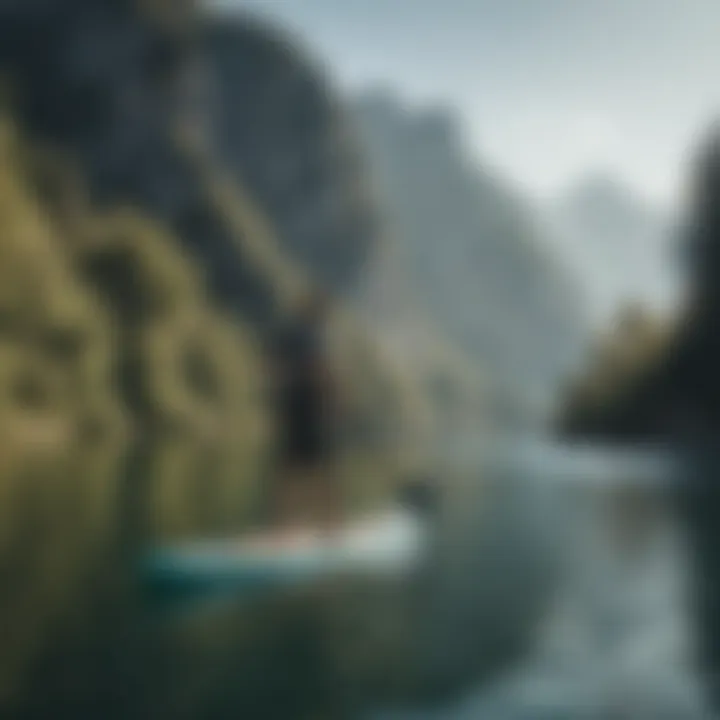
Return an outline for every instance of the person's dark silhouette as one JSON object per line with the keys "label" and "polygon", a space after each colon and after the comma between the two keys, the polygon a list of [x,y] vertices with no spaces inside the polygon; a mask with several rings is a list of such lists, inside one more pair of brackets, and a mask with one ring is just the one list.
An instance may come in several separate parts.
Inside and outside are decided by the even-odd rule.
{"label": "person's dark silhouette", "polygon": [[334,409],[335,383],[326,340],[326,331],[332,303],[330,298],[319,290],[306,296],[292,315],[276,332],[273,351],[276,371],[279,471],[276,481],[276,518],[282,527],[299,523],[322,524],[339,518],[339,482],[334,469],[335,445],[334,439],[336,418]]}

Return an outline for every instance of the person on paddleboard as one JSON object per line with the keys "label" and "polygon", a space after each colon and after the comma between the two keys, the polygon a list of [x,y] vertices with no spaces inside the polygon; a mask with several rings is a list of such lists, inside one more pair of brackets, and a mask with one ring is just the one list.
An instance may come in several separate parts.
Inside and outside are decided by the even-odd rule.
{"label": "person on paddleboard", "polygon": [[341,518],[340,486],[334,466],[335,453],[336,395],[335,380],[327,346],[327,327],[332,308],[332,298],[320,290],[313,290],[302,298],[288,320],[275,333],[273,350],[276,373],[276,406],[279,431],[279,473],[276,479],[275,514],[279,526],[284,529],[334,526]]}

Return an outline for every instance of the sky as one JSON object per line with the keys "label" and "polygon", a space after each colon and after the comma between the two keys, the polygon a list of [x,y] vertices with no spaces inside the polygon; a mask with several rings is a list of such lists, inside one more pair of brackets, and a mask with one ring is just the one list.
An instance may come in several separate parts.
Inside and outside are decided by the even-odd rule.
{"label": "sky", "polygon": [[410,104],[442,103],[454,107],[462,117],[471,150],[539,198],[555,198],[587,173],[609,173],[656,204],[673,204],[682,196],[688,156],[720,110],[720,2],[716,0],[215,0],[226,6],[249,9],[276,19],[299,36],[319,59],[326,62],[339,89],[352,93],[376,86],[392,89]]}

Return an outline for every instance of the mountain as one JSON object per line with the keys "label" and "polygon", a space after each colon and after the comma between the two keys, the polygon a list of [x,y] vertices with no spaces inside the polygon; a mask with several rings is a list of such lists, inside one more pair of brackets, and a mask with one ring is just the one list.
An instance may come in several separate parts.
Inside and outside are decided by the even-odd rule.
{"label": "mountain", "polygon": [[594,321],[601,325],[608,322],[620,305],[636,301],[656,310],[665,310],[671,306],[676,293],[675,278],[671,268],[673,264],[670,215],[644,201],[615,178],[606,174],[593,174],[580,181],[551,209],[550,220],[558,246],[587,287]]}
{"label": "mountain", "polygon": [[356,279],[373,250],[377,236],[375,209],[368,198],[364,162],[344,109],[322,65],[298,39],[281,33],[257,20],[225,15],[205,21],[203,35],[207,50],[207,64],[212,80],[209,117],[217,155],[243,185],[252,189],[253,199],[266,216],[271,218],[278,242],[293,260],[301,265],[315,280],[343,293]]}
{"label": "mountain", "polygon": [[[287,229],[295,227],[280,210],[304,206],[304,179],[328,158],[321,151],[326,126],[334,124],[330,100],[304,117],[316,144],[307,148],[305,132],[252,136],[259,155],[248,159],[248,179],[224,149],[217,116],[228,108],[212,94],[222,85],[216,63],[217,36],[198,4],[173,0],[27,0],[0,3],[0,447],[3,613],[14,633],[0,650],[0,717],[97,716],[97,693],[109,689],[118,702],[102,704],[101,713],[114,718],[164,715],[164,682],[135,685],[153,654],[144,638],[137,644],[133,575],[138,551],[171,538],[236,534],[258,520],[260,495],[274,466],[276,428],[264,349],[274,324],[286,317],[296,296],[314,280],[332,275],[338,289],[358,271],[361,242],[327,244],[341,235],[331,216],[313,215],[320,247],[304,247]],[[377,351],[376,344],[341,299],[331,333],[347,419],[341,462],[354,508],[387,500],[402,474],[396,444],[417,397]],[[284,64],[284,40],[252,28],[236,32],[236,50],[265,92],[255,95],[245,86],[253,112],[275,116],[274,99],[305,66],[294,56]],[[260,181],[263,157],[272,165],[285,154],[294,164],[300,159],[300,182],[277,186],[289,204],[274,210]],[[193,654],[192,643],[172,652],[189,665],[171,683],[183,688],[206,667],[220,668],[224,661]],[[319,198],[345,187],[340,165],[320,174]],[[201,716],[213,700],[195,690],[180,702],[190,715]],[[302,108],[302,89],[326,86],[310,72],[289,98]],[[233,98],[235,120],[245,107],[239,85]],[[315,272],[318,259],[327,253],[332,273]],[[240,630],[233,648],[252,641]],[[240,704],[231,715],[259,713]],[[226,628],[221,635],[233,638],[238,628]],[[251,696],[258,676],[250,673]]]}
{"label": "mountain", "polygon": [[[375,279],[391,297],[389,307],[412,307],[481,368],[488,381],[503,394],[525,399],[543,394],[553,385],[577,350],[583,328],[582,295],[542,241],[540,227],[527,202],[516,191],[472,158],[457,117],[447,108],[409,109],[390,92],[378,91],[355,101],[355,120],[369,156],[375,188],[388,228],[389,242],[395,245],[396,271],[387,266],[377,270],[385,279]],[[377,304],[376,290],[366,293]]]}
{"label": "mountain", "polygon": [[[118,359],[123,381],[120,400],[142,423],[159,420],[155,382],[196,384],[195,376],[212,374],[194,356],[228,351],[203,337],[212,323],[193,310],[194,299],[233,331],[250,336],[248,343],[257,353],[274,324],[289,311],[298,294],[312,282],[323,283],[339,295],[350,286],[373,249],[375,213],[364,193],[365,177],[353,133],[329,82],[294,38],[242,16],[208,16],[197,3],[71,0],[53,3],[32,0],[0,7],[0,67],[9,84],[1,110],[18,132],[23,161],[17,175],[38,189],[39,213],[57,223],[70,223],[66,233],[74,242],[58,245],[79,284],[99,293],[125,339],[118,347],[130,356]],[[374,343],[345,306],[340,308],[335,334],[354,350],[344,351],[348,389],[360,414],[371,412],[369,398],[382,398],[383,411],[375,416],[379,426],[391,416],[393,374],[372,347]],[[163,373],[145,358],[165,336],[157,362],[169,364]],[[231,396],[215,387],[214,402]],[[354,359],[363,356],[368,360],[361,368]]]}

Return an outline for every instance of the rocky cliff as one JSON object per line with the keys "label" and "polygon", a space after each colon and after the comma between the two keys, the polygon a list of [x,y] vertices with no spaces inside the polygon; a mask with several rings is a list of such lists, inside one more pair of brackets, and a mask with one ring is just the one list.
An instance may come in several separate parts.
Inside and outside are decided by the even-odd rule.
{"label": "rocky cliff", "polygon": [[[527,400],[552,385],[575,355],[583,333],[582,298],[571,277],[561,269],[541,240],[543,232],[527,201],[482,166],[462,139],[462,129],[451,111],[441,108],[415,110],[406,108],[392,94],[379,92],[356,101],[355,119],[371,161],[374,182],[388,226],[389,239],[397,245],[402,276],[383,281],[384,286],[412,287],[413,297],[404,304],[413,303],[449,341],[466,353],[481,367],[488,383]],[[395,305],[402,302],[395,291]]]}
{"label": "rocky cliff", "polygon": [[[209,93],[215,85],[214,34],[193,3],[75,0],[0,3],[0,492],[3,502],[0,562],[2,616],[12,628],[0,650],[0,713],[5,717],[128,717],[181,696],[146,681],[161,682],[151,666],[157,634],[138,623],[125,561],[138,545],[159,538],[236,532],[256,519],[257,493],[266,482],[273,457],[273,423],[262,350],[264,337],[314,275],[316,262],[330,247],[295,252],[279,232],[256,176],[257,193],[234,164],[225,164]],[[359,502],[376,503],[393,485],[404,390],[351,313],[341,308],[333,337],[348,402],[348,477],[353,488],[362,480]],[[266,66],[253,64],[270,96],[249,96],[244,108],[272,113],[274,39],[248,29],[242,42],[267,49]],[[348,281],[359,261],[350,242],[328,262],[339,283]],[[165,654],[194,666],[188,682],[198,678],[197,645]],[[280,136],[270,135],[255,163],[272,158]],[[225,627],[221,635],[241,642],[244,618]],[[186,699],[187,713],[209,699],[196,687]],[[318,218],[318,230],[329,222],[327,238],[337,233],[329,218]],[[123,685],[123,698],[98,699]],[[303,205],[302,184],[294,186],[294,203]],[[184,716],[158,706],[157,713]],[[332,173],[321,178],[332,189]],[[289,137],[303,149],[305,139]]]}
{"label": "rocky cliff", "polygon": [[224,158],[234,176],[252,190],[253,198],[265,215],[272,218],[279,244],[317,280],[336,290],[346,291],[358,278],[378,239],[376,211],[368,196],[365,164],[344,107],[336,98],[324,67],[295,40],[259,23],[228,15],[205,24],[204,36],[208,49],[208,63],[213,79],[210,97],[210,120],[217,153]]}
{"label": "rocky cliff", "polygon": [[[39,0],[0,8],[0,70],[5,81],[4,108],[28,150],[27,171],[39,212],[70,238],[61,248],[79,281],[100,294],[120,339],[118,347],[134,355],[117,363],[123,403],[145,419],[159,415],[148,397],[156,391],[138,356],[150,352],[181,369],[156,373],[157,382],[182,385],[203,399],[228,395],[197,355],[228,350],[203,336],[215,323],[206,322],[192,306],[200,304],[234,333],[262,339],[308,282],[323,282],[340,291],[358,274],[374,240],[372,208],[363,193],[363,177],[350,132],[323,76],[281,34],[242,20],[210,20],[191,3],[182,4],[120,0],[100,4],[83,0],[46,3]],[[376,356],[362,368],[345,368],[358,388],[384,384],[382,362]],[[361,332],[338,330],[356,343],[373,345]],[[355,323],[346,312],[337,323],[347,329]],[[239,358],[228,361],[242,376],[244,364]],[[184,415],[200,418],[204,414],[188,407]]]}

